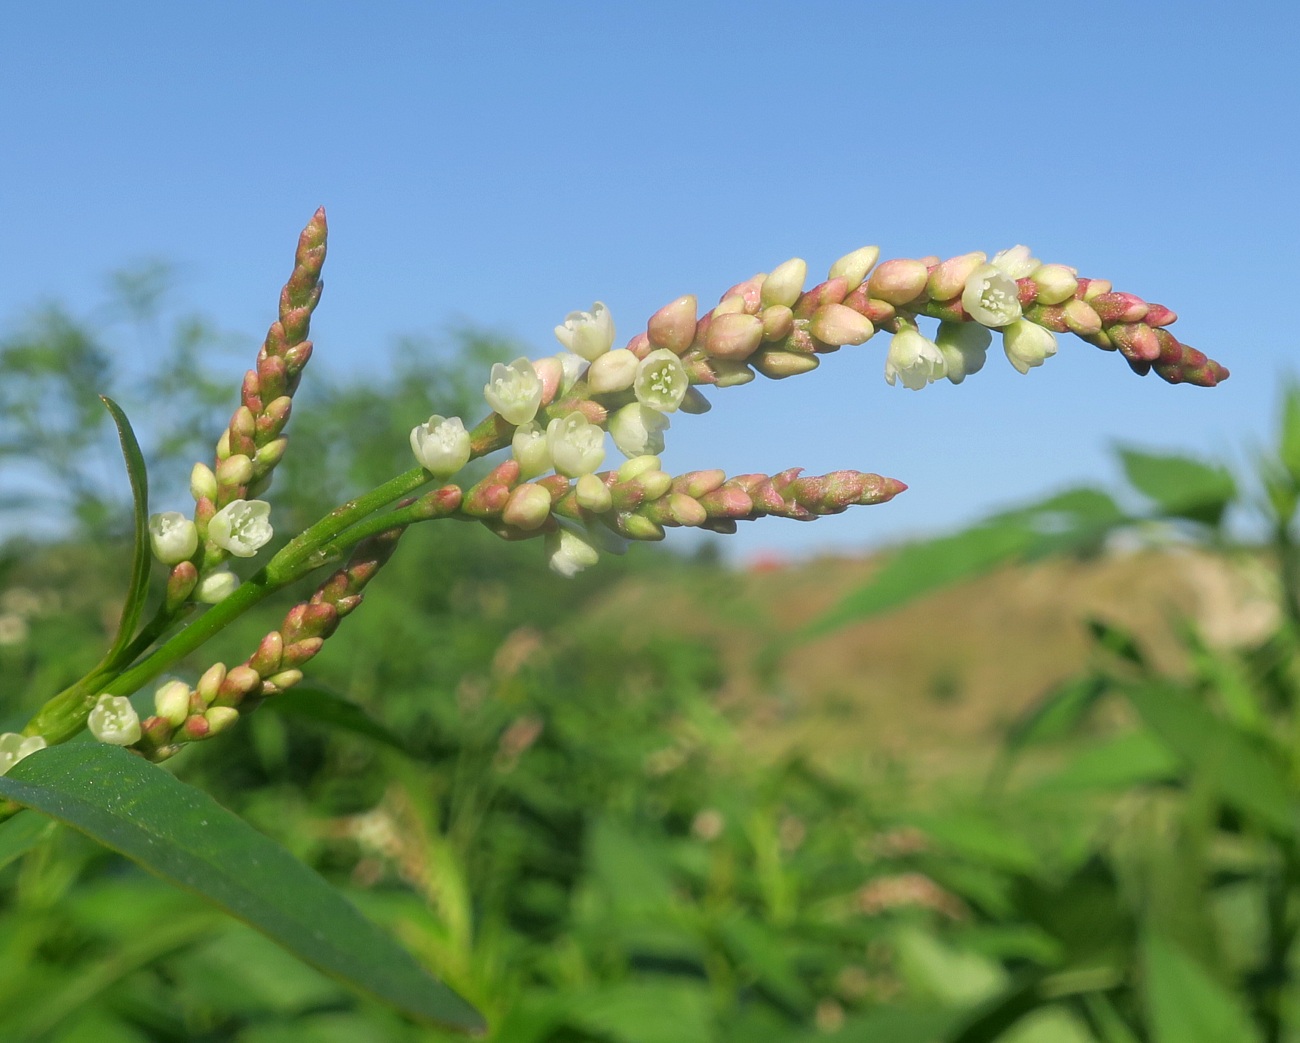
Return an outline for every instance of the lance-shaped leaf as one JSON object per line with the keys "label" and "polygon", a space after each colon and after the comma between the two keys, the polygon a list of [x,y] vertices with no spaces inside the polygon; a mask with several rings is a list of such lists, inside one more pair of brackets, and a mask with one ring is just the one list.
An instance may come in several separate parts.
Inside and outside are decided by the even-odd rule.
{"label": "lance-shaped leaf", "polygon": [[128,419],[122,409],[112,400],[104,396],[100,396],[116,425],[132,491],[134,516],[133,537],[134,545],[129,584],[119,625],[113,644],[104,661],[105,665],[112,664],[128,645],[139,622],[147,592],[151,559],[148,532],[148,486],[145,460]]}
{"label": "lance-shaped leaf", "polygon": [[0,779],[0,794],[70,825],[180,887],[186,888],[259,930],[316,968],[414,1017],[460,1030],[481,1031],[485,1022],[469,1004],[426,972],[414,959],[308,867],[207,796],[125,750],[94,743],[72,743],[43,750],[26,758]]}
{"label": "lance-shaped leaf", "polygon": [[323,687],[309,684],[299,684],[267,701],[264,705],[265,709],[273,710],[284,716],[315,722],[325,727],[352,733],[409,754],[410,748],[407,742],[357,704]]}

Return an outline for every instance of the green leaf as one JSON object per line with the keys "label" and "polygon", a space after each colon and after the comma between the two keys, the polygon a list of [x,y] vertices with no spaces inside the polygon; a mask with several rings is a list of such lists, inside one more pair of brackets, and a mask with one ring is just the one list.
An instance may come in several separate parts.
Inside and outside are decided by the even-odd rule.
{"label": "green leaf", "polygon": [[0,823],[0,869],[28,852],[53,832],[55,828],[54,824],[42,816],[25,812],[21,812]]}
{"label": "green leaf", "polygon": [[1092,547],[1113,528],[1128,521],[1111,499],[1097,490],[1082,488],[1066,491],[1035,504],[990,518],[961,533],[903,547],[887,560],[867,584],[853,592],[807,629],[806,636],[819,636],[845,624],[891,610],[925,594],[985,573],[1007,562]]}
{"label": "green leaf", "polygon": [[615,983],[596,990],[574,995],[570,1020],[599,1035],[623,1043],[709,1043],[716,1038],[709,994],[704,986],[693,982],[662,979]]}
{"label": "green leaf", "polygon": [[1089,674],[1070,679],[1053,688],[1015,722],[1009,730],[1006,742],[1007,752],[1017,752],[1031,745],[1062,739],[1075,730],[1108,687],[1105,678]]}
{"label": "green leaf", "polygon": [[305,682],[267,700],[262,706],[287,717],[312,721],[336,729],[353,733],[407,753],[411,750],[403,739],[369,714],[359,705],[325,688]]}
{"label": "green leaf", "polygon": [[58,819],[258,929],[308,963],[410,1015],[458,1029],[481,1030],[485,1023],[471,1006],[420,967],[409,954],[364,917],[316,873],[207,796],[125,750],[100,744],[73,743],[40,751],[23,760],[0,780],[0,795]]}
{"label": "green leaf", "polygon": [[1278,454],[1282,464],[1294,483],[1300,483],[1300,384],[1291,381],[1285,389],[1284,395],[1281,426],[1278,443]]}
{"label": "green leaf", "polygon": [[1145,998],[1152,1043],[1255,1043],[1261,1038],[1240,1001],[1194,961],[1171,943],[1156,934],[1147,935],[1143,946]]}
{"label": "green leaf", "polygon": [[1041,792],[1055,792],[1122,788],[1172,779],[1178,776],[1181,763],[1178,757],[1172,754],[1166,744],[1146,730],[1139,730],[1087,747],[1065,763],[1063,767],[1036,783],[1035,788]]}
{"label": "green leaf", "polygon": [[1283,836],[1292,837],[1297,824],[1297,800],[1281,767],[1271,758],[1267,750],[1231,724],[1215,715],[1199,700],[1167,684],[1153,682],[1148,684],[1128,686],[1125,690],[1147,726],[1195,771],[1204,775],[1223,801],[1257,818]]}
{"label": "green leaf", "polygon": [[1133,449],[1121,448],[1119,454],[1127,478],[1136,489],[1154,502],[1162,514],[1218,526],[1227,507],[1236,496],[1236,486],[1230,473],[1224,467],[1208,464],[1188,457],[1150,454]]}
{"label": "green leaf", "polygon": [[134,544],[130,578],[117,634],[104,662],[110,665],[126,649],[138,625],[147,593],[149,574],[152,560],[148,530],[148,486],[145,460],[128,419],[123,411],[113,400],[101,395],[101,399],[116,425],[132,492],[134,508]]}

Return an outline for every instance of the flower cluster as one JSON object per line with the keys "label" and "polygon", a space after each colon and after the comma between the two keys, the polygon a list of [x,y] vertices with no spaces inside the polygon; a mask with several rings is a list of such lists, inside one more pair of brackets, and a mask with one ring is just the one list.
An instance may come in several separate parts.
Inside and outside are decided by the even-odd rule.
{"label": "flower cluster", "polygon": [[[514,469],[503,486],[499,467],[490,486],[502,500],[500,513],[480,503],[478,516],[491,519],[504,536],[546,532],[554,568],[566,576],[595,561],[595,546],[578,551],[579,534],[545,522],[572,494],[588,514],[607,515],[608,486],[591,478],[604,459],[604,435],[632,461],[662,454],[671,413],[701,413],[711,407],[699,388],[741,386],[760,374],[777,380],[813,370],[825,354],[869,341],[881,329],[892,335],[884,364],[885,380],[917,391],[944,377],[955,385],[981,370],[996,331],[1008,361],[1023,375],[1057,353],[1056,333],[1072,332],[1098,346],[1119,351],[1137,373],[1153,370],[1166,380],[1212,386],[1228,376],[1226,369],[1178,342],[1163,328],[1175,320],[1171,310],[1113,290],[1106,281],[1082,279],[1068,266],[1042,263],[1020,244],[991,257],[978,251],[941,261],[938,257],[880,260],[877,247],[863,247],[834,262],[825,281],[806,290],[808,264],[797,257],[728,289],[717,306],[701,317],[695,296],[681,296],[663,307],[621,348],[615,348],[615,328],[609,309],[599,301],[588,311],[573,311],[554,332],[566,350],[556,357],[494,365],[484,392],[493,415],[470,432],[459,419],[435,417],[411,433],[416,458],[434,477],[448,478],[472,458],[509,445]],[[615,513],[607,527],[631,539],[659,538],[662,510]],[[551,470],[557,479],[578,481],[565,493],[547,479],[528,484]],[[919,329],[921,319],[939,320],[932,340]],[[475,504],[486,495],[477,486],[465,496]],[[720,520],[707,514],[696,525]]]}

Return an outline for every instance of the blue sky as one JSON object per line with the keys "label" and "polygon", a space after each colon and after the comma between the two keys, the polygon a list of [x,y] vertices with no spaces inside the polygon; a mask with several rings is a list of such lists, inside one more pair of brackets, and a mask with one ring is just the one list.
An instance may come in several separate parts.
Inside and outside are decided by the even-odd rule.
{"label": "blue sky", "polygon": [[1290,307],[1300,254],[1296,201],[1297,7],[1279,3],[1200,4],[540,3],[48,3],[4,5],[0,38],[0,327],[9,328],[38,300],[57,298],[91,311],[111,270],[153,256],[180,263],[181,298],[256,343],[270,318],[298,230],[319,203],[330,211],[331,246],[314,363],[363,374],[400,333],[437,332],[468,320],[517,338],[537,354],[558,350],[550,331],[567,311],[606,301],[625,340],[661,303],[693,291],[707,308],[727,286],[798,254],[817,276],[843,252],[875,242],[886,257],[996,250],[1016,243],[1178,311],[1175,333],[1232,368],[1232,379],[1212,392],[1134,377],[1117,357],[1068,338],[1046,366],[1020,377],[996,353],[978,376],[915,393],[884,384],[885,336],[829,357],[814,375],[717,392],[710,415],[675,419],[665,460],[672,471],[719,465],[730,471],[857,468],[897,476],[912,487],[893,503],[804,526],[772,520],[735,540],[738,551],[852,549],[952,527],[995,509],[1078,481],[1111,482],[1116,441],[1195,453],[1239,453],[1270,430],[1280,377],[1294,371],[1295,334],[1271,303]]}

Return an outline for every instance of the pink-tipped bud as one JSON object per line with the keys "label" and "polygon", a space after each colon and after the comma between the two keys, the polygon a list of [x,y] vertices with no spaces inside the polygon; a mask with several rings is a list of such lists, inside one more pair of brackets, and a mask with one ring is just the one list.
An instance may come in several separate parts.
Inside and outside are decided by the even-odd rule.
{"label": "pink-tipped bud", "polygon": [[324,642],[322,638],[316,637],[312,638],[305,638],[286,646],[282,664],[287,667],[299,667],[315,656],[323,646]]}
{"label": "pink-tipped bud", "polygon": [[887,302],[896,306],[905,305],[915,300],[925,292],[930,277],[926,264],[914,259],[893,259],[880,263],[871,274],[868,283],[870,297]]}
{"label": "pink-tipped bud", "polygon": [[762,342],[763,334],[763,323],[758,317],[740,313],[715,315],[709,326],[705,342],[706,353],[715,358],[733,361],[742,361],[752,355]]}
{"label": "pink-tipped bud", "polygon": [[694,340],[698,309],[698,301],[694,295],[685,295],[674,300],[657,311],[650,319],[647,325],[647,337],[654,347],[668,349],[679,355],[688,349]]}
{"label": "pink-tipped bud", "polygon": [[946,301],[960,297],[971,275],[983,264],[987,261],[987,254],[978,251],[947,259],[939,264],[928,276],[927,291],[931,300]]}
{"label": "pink-tipped bud", "polygon": [[794,316],[792,311],[789,307],[782,305],[775,305],[764,309],[760,316],[763,324],[763,341],[770,342],[784,339],[793,330]]}
{"label": "pink-tipped bud", "polygon": [[771,350],[764,350],[753,355],[750,360],[754,368],[770,379],[781,379],[806,373],[818,367],[820,361],[817,355]]}
{"label": "pink-tipped bud", "polygon": [[1120,352],[1128,359],[1135,362],[1151,362],[1161,358],[1160,342],[1153,329],[1142,324],[1117,324],[1107,328],[1107,333]]}
{"label": "pink-tipped bud", "polygon": [[240,665],[229,670],[219,688],[213,704],[225,706],[236,706],[248,695],[260,688],[263,677],[248,665]]}
{"label": "pink-tipped bud", "polygon": [[761,305],[765,308],[780,306],[791,307],[798,299],[803,290],[807,275],[807,262],[799,258],[793,258],[775,267],[763,282],[760,293]]}
{"label": "pink-tipped bud", "polygon": [[684,493],[692,498],[697,499],[719,488],[726,480],[725,472],[720,469],[712,469],[689,472],[674,479],[672,487],[674,491]]}
{"label": "pink-tipped bud", "polygon": [[1176,313],[1163,305],[1157,304],[1149,304],[1145,320],[1146,324],[1154,328],[1163,327],[1173,324],[1177,319]]}
{"label": "pink-tipped bud", "polygon": [[564,368],[560,359],[554,356],[549,356],[532,361],[532,367],[541,383],[541,393],[540,406],[547,406],[554,400],[564,379]]}
{"label": "pink-tipped bud", "polygon": [[746,490],[739,485],[729,482],[717,489],[698,498],[711,518],[746,518],[754,508],[753,499]]}
{"label": "pink-tipped bud", "polygon": [[634,480],[640,491],[640,498],[641,502],[657,500],[668,493],[672,486],[672,478],[664,471],[660,469],[652,469],[641,474]]}
{"label": "pink-tipped bud", "polygon": [[1079,289],[1082,293],[1082,300],[1089,301],[1099,296],[1111,292],[1113,286],[1109,280],[1101,279],[1079,279]]}
{"label": "pink-tipped bud", "polygon": [[651,351],[656,350],[650,342],[648,335],[643,331],[631,338],[626,346],[627,350],[632,351],[635,356],[640,360],[645,358]]}
{"label": "pink-tipped bud", "polygon": [[512,526],[527,531],[532,531],[542,526],[549,519],[552,505],[551,494],[544,488],[532,482],[520,485],[510,492],[504,508],[501,513],[502,520]]}
{"label": "pink-tipped bud", "polygon": [[257,650],[248,661],[248,666],[260,675],[265,676],[280,669],[284,650],[284,640],[279,631],[271,631],[263,637]]}
{"label": "pink-tipped bud", "polygon": [[1066,266],[1058,264],[1043,264],[1028,275],[1037,288],[1036,301],[1044,305],[1057,305],[1073,298],[1079,284],[1074,271]]}
{"label": "pink-tipped bud", "polygon": [[875,328],[869,320],[856,311],[842,304],[827,304],[816,311],[811,319],[809,329],[812,335],[827,344],[837,346],[863,344],[875,334]]}
{"label": "pink-tipped bud", "polygon": [[198,583],[199,576],[197,568],[192,562],[186,561],[178,564],[171,571],[168,577],[165,598],[166,605],[169,610],[174,610],[185,603],[190,597]]}
{"label": "pink-tipped bud", "polygon": [[1062,314],[1067,325],[1072,332],[1082,336],[1100,331],[1102,325],[1100,317],[1094,309],[1086,301],[1075,298],[1065,303]]}
{"label": "pink-tipped bud", "polygon": [[851,293],[860,286],[879,257],[879,248],[875,246],[866,246],[845,255],[831,265],[828,275],[828,279],[844,278],[847,292]]}
{"label": "pink-tipped bud", "polygon": [[799,297],[792,308],[795,319],[807,319],[821,307],[827,304],[839,304],[848,296],[848,281],[841,276],[826,281],[813,287]]}
{"label": "pink-tipped bud", "polygon": [[1122,292],[1111,292],[1090,297],[1088,302],[1101,318],[1104,324],[1109,325],[1117,322],[1128,323],[1140,322],[1144,319],[1149,309],[1145,301],[1135,295]]}
{"label": "pink-tipped bud", "polygon": [[180,730],[183,737],[192,740],[201,740],[207,737],[210,732],[210,726],[204,716],[195,714],[186,719]]}

